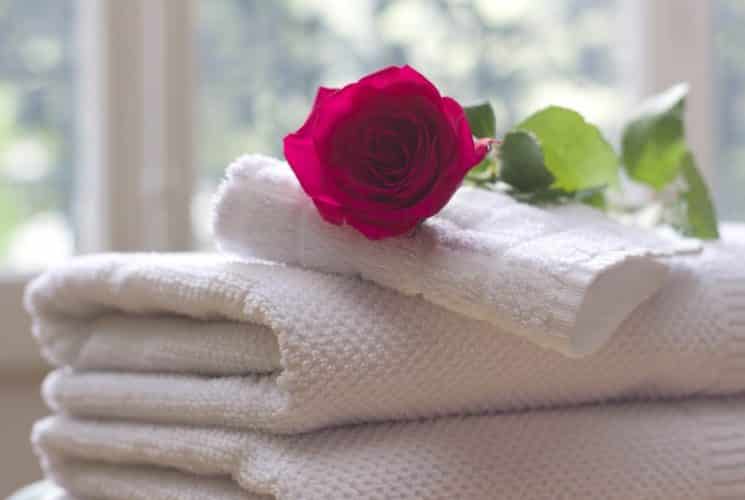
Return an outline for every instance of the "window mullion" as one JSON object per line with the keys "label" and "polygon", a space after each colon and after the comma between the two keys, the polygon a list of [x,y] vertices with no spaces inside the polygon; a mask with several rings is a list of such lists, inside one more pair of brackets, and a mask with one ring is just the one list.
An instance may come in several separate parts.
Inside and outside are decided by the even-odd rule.
{"label": "window mullion", "polygon": [[145,0],[145,14],[143,30],[144,48],[144,119],[145,123],[144,148],[145,182],[143,186],[143,194],[147,204],[157,210],[157,222],[145,225],[145,235],[150,247],[162,250],[185,250],[193,245],[190,210],[193,186],[194,84],[193,2],[188,0]]}
{"label": "window mullion", "polygon": [[175,0],[80,0],[80,42],[81,58],[80,107],[81,166],[78,185],[81,203],[77,210],[79,225],[81,251],[181,250],[191,246],[189,209],[192,185],[192,79],[191,1]]}

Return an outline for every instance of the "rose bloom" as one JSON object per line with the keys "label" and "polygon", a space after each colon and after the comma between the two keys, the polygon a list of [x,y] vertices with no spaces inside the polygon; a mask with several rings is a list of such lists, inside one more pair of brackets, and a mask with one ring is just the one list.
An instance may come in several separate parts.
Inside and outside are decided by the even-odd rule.
{"label": "rose bloom", "polygon": [[406,234],[422,221],[440,211],[460,185],[466,173],[484,157],[488,147],[481,143],[475,143],[463,109],[454,99],[442,96],[434,85],[410,66],[383,69],[341,89],[319,88],[311,113],[301,128],[284,138],[284,153],[306,193],[311,197],[323,218],[333,224],[349,224],[370,239],[378,239]]}

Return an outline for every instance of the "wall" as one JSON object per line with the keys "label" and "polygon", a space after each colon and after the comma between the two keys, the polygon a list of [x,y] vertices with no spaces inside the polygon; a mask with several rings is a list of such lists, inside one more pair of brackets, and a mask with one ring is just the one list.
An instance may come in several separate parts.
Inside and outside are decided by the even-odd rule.
{"label": "wall", "polygon": [[40,384],[43,377],[42,373],[27,372],[5,373],[0,372],[0,442],[0,499],[4,498],[16,489],[41,477],[38,462],[31,449],[29,438],[32,422],[49,413],[40,399]]}

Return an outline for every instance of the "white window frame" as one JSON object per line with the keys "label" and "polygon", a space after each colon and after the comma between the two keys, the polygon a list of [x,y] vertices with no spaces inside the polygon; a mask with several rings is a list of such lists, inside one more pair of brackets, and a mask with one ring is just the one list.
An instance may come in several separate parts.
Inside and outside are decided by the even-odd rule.
{"label": "white window frame", "polygon": [[[79,166],[75,213],[79,233],[78,252],[85,253],[107,251],[174,251],[190,249],[193,244],[190,211],[194,174],[194,43],[193,38],[195,1],[189,0],[78,0],[78,23],[80,67],[78,87]],[[29,332],[29,321],[21,305],[23,289],[32,275],[0,274],[0,317],[3,321],[3,339],[0,345],[0,373],[42,370],[44,366]]]}
{"label": "white window frame", "polygon": [[[184,250],[193,246],[190,211],[194,183],[195,89],[194,52],[195,0],[78,0],[81,68],[79,91],[80,167],[76,213],[79,230],[79,250],[83,253],[103,251]],[[698,0],[621,0],[621,30],[631,35],[622,43],[626,61],[626,77],[636,98],[658,91],[677,81],[690,81],[691,89],[687,113],[690,141],[709,182],[714,182],[713,155],[713,135],[711,2]],[[28,331],[28,320],[21,306],[22,291],[30,276],[0,275],[0,316],[3,320],[4,337],[0,353],[0,374],[9,370],[41,370],[43,365]]]}
{"label": "white window frame", "polygon": [[160,250],[184,250],[192,245],[190,210],[193,175],[193,106],[194,96],[193,45],[193,2],[186,0],[80,0],[81,71],[80,90],[80,126],[82,171],[78,182],[81,204],[76,208],[81,229],[80,250],[84,252],[108,250],[125,251]]}

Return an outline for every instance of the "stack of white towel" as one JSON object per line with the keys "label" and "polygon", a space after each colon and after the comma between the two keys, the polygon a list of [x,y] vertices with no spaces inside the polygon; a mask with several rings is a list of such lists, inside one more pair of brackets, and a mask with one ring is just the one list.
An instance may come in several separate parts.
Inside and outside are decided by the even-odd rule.
{"label": "stack of white towel", "polygon": [[725,226],[723,241],[703,246],[620,226],[583,207],[564,207],[549,211],[517,203],[497,193],[462,189],[444,211],[410,236],[372,243],[348,228],[323,223],[285,164],[269,158],[249,155],[232,165],[217,198],[215,232],[224,255],[113,254],[82,257],[40,276],[28,289],[27,302],[44,355],[58,368],[45,382],[43,394],[55,415],[35,424],[33,439],[47,475],[65,491],[57,498],[80,499],[496,499],[733,499],[745,497],[745,396],[745,321],[745,228]]}

